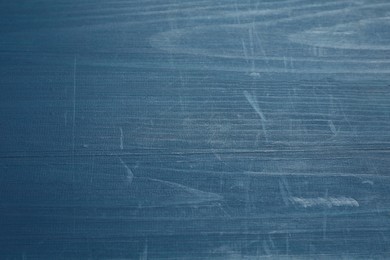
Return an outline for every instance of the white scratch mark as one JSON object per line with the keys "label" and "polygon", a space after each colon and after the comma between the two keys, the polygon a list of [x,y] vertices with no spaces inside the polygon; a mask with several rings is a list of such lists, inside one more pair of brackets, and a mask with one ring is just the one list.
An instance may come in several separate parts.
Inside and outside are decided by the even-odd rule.
{"label": "white scratch mark", "polygon": [[251,67],[252,73],[255,69],[255,58],[254,60],[255,55],[254,50],[253,33],[253,27],[250,27],[248,32],[249,34],[249,43],[251,55],[252,59],[251,57]]}
{"label": "white scratch mark", "polygon": [[125,168],[126,169],[126,173],[127,173],[126,177],[130,184],[131,184],[134,177],[134,175],[132,171],[127,165],[121,158],[120,159],[119,157],[120,161]]}
{"label": "white scratch mark", "polygon": [[[76,84],[77,64],[77,55],[74,56],[73,76],[73,109],[72,128],[72,188],[74,191],[75,175],[75,126],[76,106],[76,90],[77,84]],[[75,210],[73,207],[73,234],[75,234],[76,230],[76,225]]]}
{"label": "white scratch mark", "polygon": [[120,148],[122,151],[124,147],[123,144],[123,139],[124,139],[123,135],[123,131],[122,127],[119,127],[120,135]]}
{"label": "white scratch mark", "polygon": [[257,78],[261,76],[260,73],[256,72],[252,72],[248,75],[255,78]]}
{"label": "white scratch mark", "polygon": [[390,177],[390,176],[386,175],[368,174],[359,174],[349,173],[327,172],[323,172],[325,173],[317,172],[268,172],[244,171],[243,173],[244,175],[261,176],[295,176],[293,177],[299,176],[303,176],[318,177],[322,178],[323,177],[346,177],[363,178],[361,177],[370,178],[389,179]]}
{"label": "white scratch mark", "polygon": [[284,68],[286,72],[287,70],[287,60],[285,55],[283,58]]}
{"label": "white scratch mark", "polygon": [[146,239],[145,244],[145,246],[143,251],[142,254],[141,254],[139,259],[142,260],[147,260],[148,258],[148,242]]}
{"label": "white scratch mark", "polygon": [[221,204],[222,203],[216,203],[217,208],[219,208],[225,216],[229,218],[229,219],[233,219],[232,218],[231,214],[230,214],[225,210]]}
{"label": "white scratch mark", "polygon": [[[323,227],[322,227],[323,237],[324,241],[326,238],[326,234],[328,218],[326,217],[328,216],[327,212],[327,208],[325,208],[323,214],[324,215],[323,218]],[[328,189],[326,189],[325,198],[327,201],[328,199]]]}
{"label": "white scratch mark", "polygon": [[259,116],[260,117],[263,131],[266,141],[268,141],[266,129],[265,124],[266,119],[258,104],[258,102],[254,96],[247,91],[245,90],[243,93],[249,103],[255,111]]}
{"label": "white scratch mark", "polygon": [[220,201],[224,198],[220,195],[215,193],[207,192],[196,189],[177,183],[158,179],[148,178],[147,177],[148,180],[160,183],[175,189],[179,189],[191,194],[197,197],[203,201]]}
{"label": "white scratch mark", "polygon": [[240,17],[240,12],[238,11],[237,2],[235,2],[235,10],[236,14],[237,24],[241,24]]}
{"label": "white scratch mark", "polygon": [[290,66],[292,70],[294,67],[294,65],[293,60],[291,55],[290,58]]}
{"label": "white scratch mark", "polygon": [[268,237],[269,242],[270,246],[274,249],[276,248],[275,244],[271,236],[271,234],[269,234]]}
{"label": "white scratch mark", "polygon": [[77,64],[77,56],[74,57],[73,76],[73,106],[72,131],[72,145],[73,155],[75,151],[75,125],[76,107],[76,86],[77,88],[76,82]]}
{"label": "white scratch mark", "polygon": [[361,184],[367,184],[374,185],[374,182],[370,180],[365,180],[361,182],[363,183]]}
{"label": "white scratch mark", "polygon": [[329,127],[330,129],[335,136],[337,135],[337,130],[332,120],[330,120],[328,121]]}
{"label": "white scratch mark", "polygon": [[303,207],[305,208],[321,206],[330,208],[333,207],[359,207],[359,203],[354,199],[353,198],[341,197],[330,197],[320,198],[322,197],[314,198],[307,198],[295,197],[291,197],[290,200],[292,203]]}
{"label": "white scratch mark", "polygon": [[289,254],[289,234],[290,236],[289,232],[286,236],[286,253],[288,257]]}
{"label": "white scratch mark", "polygon": [[241,39],[242,47],[244,55],[246,62],[248,62],[249,61],[248,54],[245,43],[243,39]]}
{"label": "white scratch mark", "polygon": [[243,91],[244,95],[249,103],[259,116],[260,117],[262,121],[266,121],[266,119],[259,106],[257,101],[255,97],[247,91],[245,91],[247,90]]}
{"label": "white scratch mark", "polygon": [[279,187],[282,197],[284,203],[287,207],[290,203],[289,202],[289,195],[287,189],[285,185],[285,183],[283,183],[280,179],[279,182]]}
{"label": "white scratch mark", "polygon": [[252,23],[253,31],[255,36],[257,40],[257,42],[262,54],[267,65],[267,72],[269,68],[269,64],[267,55],[263,47],[259,36],[255,27],[255,23]]}
{"label": "white scratch mark", "polygon": [[271,251],[266,241],[264,240],[262,244],[263,244],[263,248],[266,255],[270,256],[271,255]]}

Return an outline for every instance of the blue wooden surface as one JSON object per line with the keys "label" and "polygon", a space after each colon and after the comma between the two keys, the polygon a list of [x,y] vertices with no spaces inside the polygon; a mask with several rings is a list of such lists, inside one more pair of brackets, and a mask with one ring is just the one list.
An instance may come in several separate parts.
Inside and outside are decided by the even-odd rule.
{"label": "blue wooden surface", "polygon": [[276,1],[248,0],[142,0],[127,1],[79,0],[19,0],[0,2],[0,259],[297,259],[390,258],[390,89],[390,3],[385,0],[325,1],[294,0]]}

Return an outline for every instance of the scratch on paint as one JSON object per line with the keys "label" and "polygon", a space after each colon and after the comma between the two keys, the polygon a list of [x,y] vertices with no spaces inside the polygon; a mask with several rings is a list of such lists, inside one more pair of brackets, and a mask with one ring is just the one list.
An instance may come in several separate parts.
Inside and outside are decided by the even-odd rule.
{"label": "scratch on paint", "polygon": [[243,39],[241,39],[242,47],[244,55],[246,62],[248,62],[249,61],[248,54],[245,44]]}
{"label": "scratch on paint", "polygon": [[72,128],[72,147],[73,155],[74,157],[75,149],[75,125],[76,107],[76,89],[77,85],[76,83],[77,65],[77,56],[74,57],[73,76],[73,109]]}
{"label": "scratch on paint", "polygon": [[256,112],[258,114],[262,121],[266,121],[266,119],[259,106],[257,101],[254,96],[247,91],[245,90],[243,93],[247,100],[250,104],[252,107]]}
{"label": "scratch on paint", "polygon": [[258,115],[260,117],[261,121],[262,127],[266,141],[268,141],[266,129],[265,124],[266,119],[258,104],[258,102],[254,96],[247,91],[246,90],[242,92],[249,103]]}
{"label": "scratch on paint", "polygon": [[141,254],[139,259],[142,260],[147,260],[148,258],[148,242],[146,238],[144,249],[142,253]]}
{"label": "scratch on paint", "polygon": [[123,144],[123,137],[124,139],[123,135],[123,131],[122,127],[119,127],[120,135],[120,148],[122,151],[124,147]]}
{"label": "scratch on paint", "polygon": [[132,183],[132,181],[134,177],[134,175],[132,171],[127,165],[120,157],[119,159],[120,161],[125,168],[126,170],[126,178],[128,179],[129,183]]}
{"label": "scratch on paint", "polygon": [[279,180],[279,187],[282,197],[283,201],[286,206],[288,206],[290,205],[288,197],[289,199],[291,196],[290,192],[289,191],[288,187],[284,179],[282,180],[283,181]]}
{"label": "scratch on paint", "polygon": [[335,136],[337,135],[337,131],[335,126],[332,120],[330,120],[328,121],[329,127],[330,129]]}
{"label": "scratch on paint", "polygon": [[[76,112],[76,90],[77,84],[76,80],[77,70],[77,57],[75,54],[74,58],[73,75],[73,109],[72,128],[72,188],[74,191],[75,175],[75,170],[76,172],[75,165],[75,126],[76,120],[75,122]],[[75,210],[73,207],[73,234],[75,234],[76,230],[75,214]]]}
{"label": "scratch on paint", "polygon": [[163,180],[150,178],[147,178],[148,180],[160,183],[175,189],[180,189],[189,193],[195,196],[204,198],[203,199],[203,200],[212,201],[219,201],[223,200],[223,197],[220,195],[215,193],[207,192],[196,189],[177,183]]}

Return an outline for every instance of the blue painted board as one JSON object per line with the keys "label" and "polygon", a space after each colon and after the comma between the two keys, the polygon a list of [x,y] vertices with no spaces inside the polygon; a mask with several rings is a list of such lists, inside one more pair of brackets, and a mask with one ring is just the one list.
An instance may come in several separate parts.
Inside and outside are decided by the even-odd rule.
{"label": "blue painted board", "polygon": [[131,1],[115,0],[19,0],[0,2],[0,259],[348,259],[390,259],[390,2],[383,0],[320,1],[298,0],[269,1],[263,0],[135,0]]}

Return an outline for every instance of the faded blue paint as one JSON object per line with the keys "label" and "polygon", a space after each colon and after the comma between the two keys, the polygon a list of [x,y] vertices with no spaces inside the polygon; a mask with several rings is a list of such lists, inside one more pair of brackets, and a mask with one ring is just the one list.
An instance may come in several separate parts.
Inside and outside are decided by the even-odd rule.
{"label": "faded blue paint", "polygon": [[263,257],[280,258],[390,258],[390,252],[390,119],[390,46],[389,23],[390,3],[384,0],[332,1],[289,0],[283,1],[162,1],[156,0],[134,1],[47,1],[19,0],[0,3],[0,87],[0,254],[2,259],[256,259]]}

